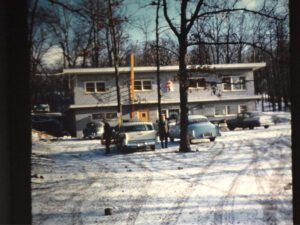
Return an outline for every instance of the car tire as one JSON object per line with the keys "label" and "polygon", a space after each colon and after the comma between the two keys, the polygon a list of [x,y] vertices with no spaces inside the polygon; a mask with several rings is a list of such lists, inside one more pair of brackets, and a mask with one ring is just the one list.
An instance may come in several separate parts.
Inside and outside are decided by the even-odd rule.
{"label": "car tire", "polygon": [[170,138],[170,141],[173,142],[174,142],[174,138]]}
{"label": "car tire", "polygon": [[228,129],[231,131],[233,131],[235,128],[231,126],[228,126]]}
{"label": "car tire", "polygon": [[254,126],[249,126],[249,129],[253,130],[254,128]]}
{"label": "car tire", "polygon": [[264,127],[265,129],[269,128],[269,125],[265,125]]}
{"label": "car tire", "polygon": [[155,151],[155,145],[152,145],[150,146],[151,150]]}
{"label": "car tire", "polygon": [[121,146],[121,152],[124,154],[128,153],[127,152],[127,148],[125,146]]}
{"label": "car tire", "polygon": [[209,137],[210,142],[214,142],[215,141],[215,137],[211,137],[210,139]]}

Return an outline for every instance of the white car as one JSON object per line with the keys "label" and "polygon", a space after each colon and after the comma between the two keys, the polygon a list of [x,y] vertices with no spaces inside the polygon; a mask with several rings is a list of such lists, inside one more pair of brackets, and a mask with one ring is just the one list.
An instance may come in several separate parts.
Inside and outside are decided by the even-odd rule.
{"label": "white car", "polygon": [[117,147],[123,151],[125,151],[128,149],[132,149],[145,148],[148,146],[152,149],[150,150],[155,150],[156,138],[157,132],[154,128],[154,126],[152,122],[127,122],[122,124],[118,131],[117,138]]}

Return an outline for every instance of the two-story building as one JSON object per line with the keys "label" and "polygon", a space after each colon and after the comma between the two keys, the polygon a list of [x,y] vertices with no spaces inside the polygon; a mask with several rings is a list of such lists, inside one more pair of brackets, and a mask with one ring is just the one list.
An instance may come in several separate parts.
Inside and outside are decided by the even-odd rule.
{"label": "two-story building", "polygon": [[[254,84],[254,75],[252,71],[265,67],[266,63],[244,63],[240,64],[219,64],[204,66],[205,70],[198,69],[194,66],[187,66],[190,70],[189,77],[190,85],[188,93],[188,106],[190,114],[198,114],[205,115],[211,119],[231,117],[242,111],[248,110],[249,111],[256,110],[256,101],[260,99],[260,96],[255,95]],[[82,131],[87,123],[91,121],[102,121],[104,118],[113,124],[117,124],[117,100],[115,76],[114,68],[75,68],[73,69],[64,69],[63,76],[68,76],[72,82],[74,93],[74,104],[70,105],[69,111],[73,117],[73,121],[75,125],[74,129],[77,137],[82,137]],[[151,121],[155,122],[158,118],[158,107],[157,82],[156,67],[134,67],[134,87],[130,88],[130,81],[132,76],[130,67],[119,67],[119,83],[120,89],[123,119],[129,119],[132,111],[137,119],[144,121]],[[161,105],[163,113],[168,117],[179,117],[180,111],[179,85],[178,78],[179,66],[160,66],[161,100]],[[134,99],[130,99],[130,90],[134,90]]]}

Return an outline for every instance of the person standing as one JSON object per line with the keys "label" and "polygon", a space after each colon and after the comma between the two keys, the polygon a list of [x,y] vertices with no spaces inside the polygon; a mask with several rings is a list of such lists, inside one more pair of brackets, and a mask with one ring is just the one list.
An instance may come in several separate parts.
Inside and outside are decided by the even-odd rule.
{"label": "person standing", "polygon": [[105,141],[106,150],[106,154],[109,154],[110,152],[110,147],[112,135],[112,131],[110,126],[108,122],[106,121],[104,121],[104,131],[103,138]]}
{"label": "person standing", "polygon": [[159,124],[158,123],[159,129],[159,135],[161,143],[161,147],[164,148],[168,148],[168,125],[164,115],[162,115],[164,114],[160,115]]}

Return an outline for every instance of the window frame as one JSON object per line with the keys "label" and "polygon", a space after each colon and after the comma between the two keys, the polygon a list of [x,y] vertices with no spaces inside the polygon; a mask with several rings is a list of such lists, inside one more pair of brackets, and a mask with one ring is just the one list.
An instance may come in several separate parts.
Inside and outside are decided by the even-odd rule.
{"label": "window frame", "polygon": [[[150,79],[138,79],[134,80],[134,91],[137,92],[142,92],[153,91],[153,81]],[[145,89],[144,87],[144,85],[145,87],[144,82],[150,82],[151,88],[152,89]],[[136,89],[135,81],[136,82],[140,82],[141,84],[141,89]]]}
{"label": "window frame", "polygon": [[248,111],[247,107],[248,108],[246,104],[242,104],[240,105],[239,103],[239,109],[238,107],[239,113],[243,113],[243,111],[240,109],[243,107],[245,107],[245,111],[244,112],[247,112]]}
{"label": "window frame", "polygon": [[[246,77],[245,75],[233,76],[228,76],[224,75],[226,76],[222,76],[222,91],[225,92],[230,92],[243,91],[247,90],[246,83]],[[229,78],[230,80],[230,90],[224,88],[227,83],[223,82],[224,77],[225,78]],[[235,83],[236,81],[234,80],[238,80],[238,84],[241,86],[241,88],[236,88],[237,83],[236,85]],[[240,85],[240,80],[242,77],[243,81]],[[237,79],[234,79],[235,78]]]}
{"label": "window frame", "polygon": [[[196,83],[196,87],[193,87],[189,86],[189,89],[197,89],[204,90],[206,87],[206,78],[204,77],[193,77],[189,78],[189,81],[194,80]],[[204,86],[199,86],[199,80],[204,80]]]}
{"label": "window frame", "polygon": [[[89,94],[100,93],[105,93],[107,91],[106,88],[105,81],[85,81],[84,84],[84,88],[85,94]],[[104,85],[104,91],[98,91],[97,88],[97,84],[99,83],[103,83]],[[89,83],[93,83],[93,87],[94,91],[90,92],[92,91],[87,91],[87,84]]]}
{"label": "window frame", "polygon": [[[217,117],[231,116],[236,115],[239,113],[239,105],[221,105],[224,111],[225,108],[225,114],[218,114],[217,116],[216,111],[216,107],[217,107],[219,106],[215,106],[214,109],[214,116]],[[228,113],[229,110],[227,109],[230,107],[237,107],[237,113],[231,114]]]}
{"label": "window frame", "polygon": [[[92,113],[92,120],[116,120],[117,118],[117,113],[115,112],[100,112],[98,113]],[[115,117],[108,117],[108,114],[115,114]]]}

